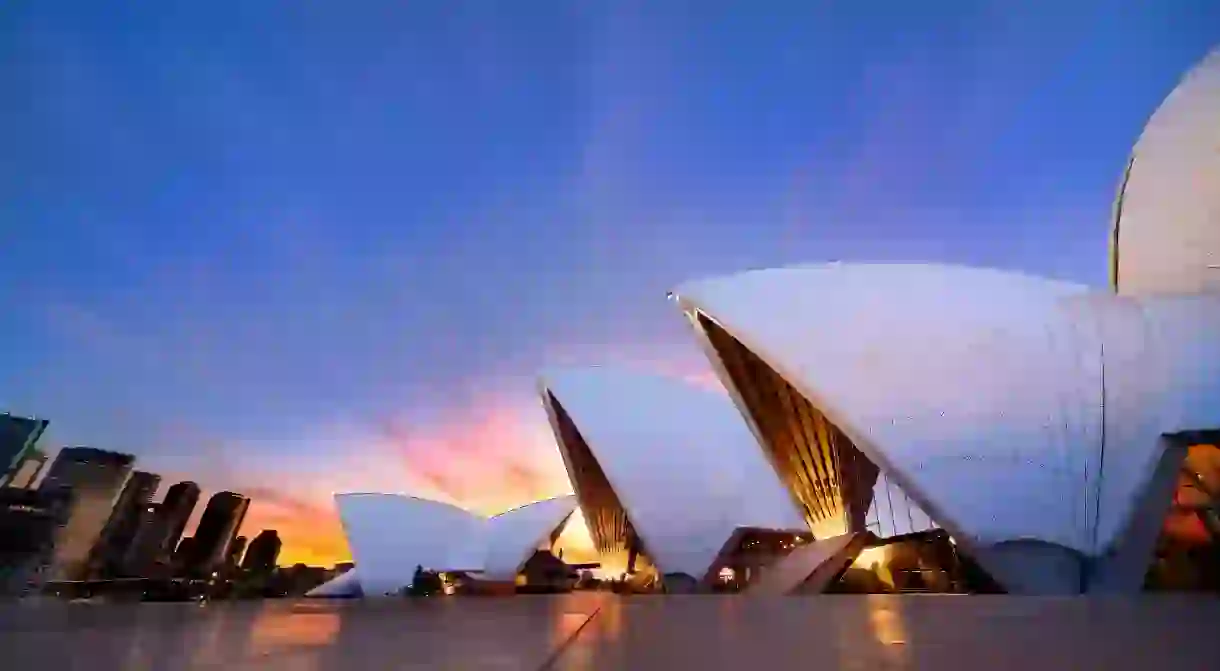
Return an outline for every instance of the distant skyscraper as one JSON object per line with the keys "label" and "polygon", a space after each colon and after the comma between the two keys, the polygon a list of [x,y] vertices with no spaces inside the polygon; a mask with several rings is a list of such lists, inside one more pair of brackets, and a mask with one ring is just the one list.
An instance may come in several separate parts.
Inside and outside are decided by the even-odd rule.
{"label": "distant skyscraper", "polygon": [[26,452],[33,449],[48,425],[46,420],[16,416],[8,413],[0,413],[0,485],[9,485],[15,469],[19,468]]}
{"label": "distant skyscraper", "polygon": [[248,571],[257,572],[269,572],[276,567],[282,543],[278,536],[277,531],[268,529],[259,533],[250,543],[242,563],[242,568]]}
{"label": "distant skyscraper", "polygon": [[142,516],[150,506],[151,500],[160,483],[161,476],[143,471],[135,471],[127,481],[114,506],[93,553],[91,571],[93,577],[116,577],[121,574],[125,557],[140,528]]}
{"label": "distant skyscraper", "polygon": [[190,573],[191,563],[194,557],[196,542],[193,537],[184,537],[178,544],[172,555],[172,563],[175,575],[180,576],[186,576]]}
{"label": "distant skyscraper", "polygon": [[170,558],[166,550],[166,541],[169,531],[168,519],[163,513],[163,503],[150,503],[141,511],[138,529],[123,558],[121,574],[126,577],[153,577],[154,568],[163,563],[168,565]]}
{"label": "distant skyscraper", "polygon": [[225,563],[231,546],[243,521],[250,503],[249,499],[233,492],[220,492],[211,497],[195,531],[193,554],[188,569],[194,575],[205,575],[214,571]]}
{"label": "distant skyscraper", "polygon": [[56,537],[50,580],[79,580],[87,577],[90,555],[110,516],[116,499],[131,469],[135,457],[131,455],[84,447],[63,448],[55,459],[39,489],[46,492],[71,492],[73,499],[69,514]]}
{"label": "distant skyscraper", "polygon": [[162,552],[172,555],[179,543],[200,496],[200,488],[195,482],[185,481],[171,486],[167,492],[162,504],[162,513],[165,517],[167,526]]}
{"label": "distant skyscraper", "polygon": [[239,565],[243,554],[247,546],[247,537],[238,535],[234,540],[229,550],[226,566],[234,567]]}

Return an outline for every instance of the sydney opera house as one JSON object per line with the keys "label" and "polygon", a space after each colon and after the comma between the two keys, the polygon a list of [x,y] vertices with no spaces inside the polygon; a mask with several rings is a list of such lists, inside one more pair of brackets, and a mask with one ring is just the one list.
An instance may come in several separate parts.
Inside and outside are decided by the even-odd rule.
{"label": "sydney opera house", "polygon": [[999,270],[931,264],[832,263],[751,271],[682,284],[670,294],[724,389],[706,390],[681,381],[606,368],[555,370],[539,377],[538,394],[575,493],[486,518],[437,502],[380,494],[342,494],[336,500],[357,568],[319,592],[393,593],[411,581],[415,568],[513,582],[533,554],[552,550],[559,529],[579,508],[597,549],[599,570],[644,590],[699,591],[729,580],[756,594],[836,590],[853,570],[876,568],[878,555],[911,550],[916,572],[938,567],[954,588],[1028,594],[1131,592],[1143,589],[1168,536],[1220,539],[1220,228],[1220,50],[1190,71],[1149,120],[1123,171],[1113,213],[1108,290]]}

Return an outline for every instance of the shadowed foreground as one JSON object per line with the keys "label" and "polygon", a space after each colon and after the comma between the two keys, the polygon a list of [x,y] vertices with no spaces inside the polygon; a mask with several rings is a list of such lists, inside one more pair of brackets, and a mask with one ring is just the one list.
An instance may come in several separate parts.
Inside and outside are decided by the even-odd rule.
{"label": "shadowed foreground", "polygon": [[130,669],[592,669],[768,668],[893,669],[1109,669],[1215,669],[1220,665],[1220,600],[1202,597],[1150,597],[1113,599],[916,596],[827,596],[799,598],[640,597],[624,600],[600,593],[550,597],[440,599],[417,602],[276,602],[215,604],[203,607],[183,604],[101,605],[44,602],[0,605],[0,647],[13,668]]}

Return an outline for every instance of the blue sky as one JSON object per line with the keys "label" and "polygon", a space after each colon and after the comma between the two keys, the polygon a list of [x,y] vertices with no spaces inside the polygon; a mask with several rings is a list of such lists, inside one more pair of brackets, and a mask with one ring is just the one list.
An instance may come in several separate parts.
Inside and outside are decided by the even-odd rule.
{"label": "blue sky", "polygon": [[997,266],[1097,284],[1104,283],[1108,210],[1128,151],[1145,120],[1186,69],[1220,40],[1220,6],[1212,1],[1028,3],[436,2],[157,3],[29,2],[0,9],[0,324],[0,407],[52,419],[48,440],[133,451],[145,467],[219,487],[245,488],[290,510],[326,512],[333,488],[429,490],[490,507],[563,487],[530,382],[534,370],[554,363],[624,362],[697,377],[704,366],[663,294],[682,279],[755,267],[816,260],[923,260]]}

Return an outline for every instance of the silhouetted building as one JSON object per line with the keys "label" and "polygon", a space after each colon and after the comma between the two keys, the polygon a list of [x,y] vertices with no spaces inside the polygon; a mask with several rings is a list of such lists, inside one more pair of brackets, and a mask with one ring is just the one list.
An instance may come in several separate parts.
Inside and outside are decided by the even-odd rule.
{"label": "silhouetted building", "polygon": [[132,455],[84,447],[73,447],[60,450],[39,489],[45,492],[73,492],[71,510],[56,536],[54,554],[50,575],[52,580],[78,580],[87,578],[90,555],[110,517],[115,502],[134,462]]}
{"label": "silhouetted building", "polygon": [[292,566],[278,569],[270,576],[265,592],[266,596],[280,597],[285,596],[302,596],[314,588],[324,583],[332,576],[330,571],[324,567],[310,566],[300,563]]}
{"label": "silhouetted building", "polygon": [[186,537],[180,541],[172,555],[171,561],[174,575],[179,576],[186,576],[189,572],[192,560],[195,554],[195,548],[196,542],[194,537]]}
{"label": "silhouetted building", "polygon": [[127,577],[152,577],[159,565],[170,563],[170,558],[166,550],[166,542],[168,531],[168,521],[164,513],[161,503],[150,503],[141,511],[137,531],[123,557],[121,574]]}
{"label": "silhouetted building", "polygon": [[282,543],[276,530],[268,529],[259,533],[249,545],[242,564],[242,568],[248,571],[261,573],[270,572],[276,567]]}
{"label": "silhouetted building", "polygon": [[[177,483],[169,488],[162,502],[146,506],[140,520],[139,529],[123,561],[124,571],[129,577],[148,577],[165,573],[184,574],[189,557],[178,551],[183,532],[192,514],[200,494],[197,483],[186,481]],[[185,547],[194,546],[193,541]]]}
{"label": "silhouetted building", "polygon": [[119,576],[123,571],[124,559],[140,528],[142,514],[146,512],[160,483],[160,475],[137,470],[128,479],[112,510],[111,514],[94,549],[90,577],[110,578]]}
{"label": "silhouetted building", "polygon": [[520,582],[519,591],[532,591],[549,592],[570,590],[577,577],[573,568],[548,551],[544,550],[536,550],[526,561],[522,566],[520,573]]}
{"label": "silhouetted building", "polygon": [[0,594],[19,595],[37,587],[44,577],[44,571],[52,561],[56,532],[67,519],[71,509],[72,495],[70,490],[46,491],[17,488],[0,488]]}
{"label": "silhouetted building", "polygon": [[167,492],[161,506],[166,522],[166,534],[161,551],[171,556],[179,543],[200,496],[200,488],[195,482],[185,481],[171,486]]}
{"label": "silhouetted building", "polygon": [[0,413],[0,485],[8,485],[16,469],[19,468],[25,454],[33,449],[48,425],[48,420],[16,416],[8,413]]}
{"label": "silhouetted building", "polygon": [[188,566],[188,571],[195,576],[205,576],[223,565],[228,558],[229,550],[243,521],[251,500],[232,492],[220,492],[210,498],[194,534],[194,545]]}
{"label": "silhouetted building", "polygon": [[247,537],[238,535],[234,540],[229,550],[228,557],[226,565],[230,567],[235,567],[239,565],[243,554],[247,546]]}
{"label": "silhouetted building", "polygon": [[33,488],[38,477],[48,460],[47,454],[37,448],[29,448],[11,468],[6,486],[17,488]]}

